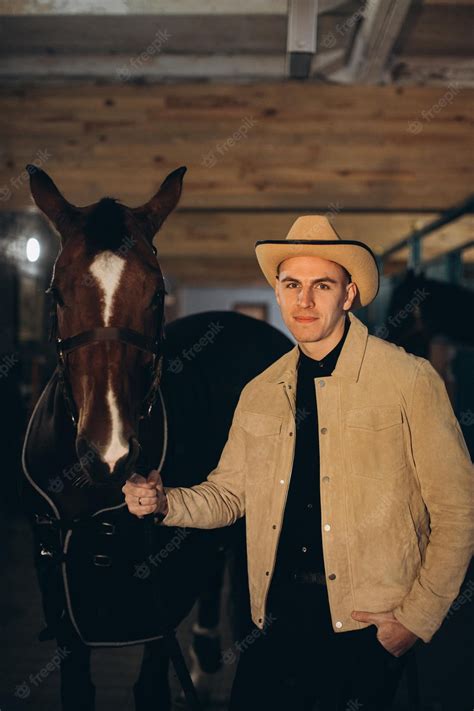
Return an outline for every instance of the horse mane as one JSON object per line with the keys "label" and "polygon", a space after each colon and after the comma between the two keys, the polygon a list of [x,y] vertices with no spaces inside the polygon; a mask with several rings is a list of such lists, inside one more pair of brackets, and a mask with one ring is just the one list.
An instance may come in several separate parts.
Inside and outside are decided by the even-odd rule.
{"label": "horse mane", "polygon": [[120,246],[127,235],[127,229],[125,221],[125,214],[123,205],[119,203],[117,199],[112,197],[103,197],[96,205],[90,214],[87,218],[84,228],[84,232],[89,252],[97,252],[107,250],[115,250]]}

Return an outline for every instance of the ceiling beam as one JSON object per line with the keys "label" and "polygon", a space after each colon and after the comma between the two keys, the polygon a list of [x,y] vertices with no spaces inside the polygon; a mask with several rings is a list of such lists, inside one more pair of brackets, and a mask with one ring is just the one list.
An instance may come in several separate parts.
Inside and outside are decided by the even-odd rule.
{"label": "ceiling beam", "polygon": [[474,88],[474,58],[454,56],[403,56],[393,56],[390,62],[389,67],[393,83],[402,86],[424,85],[445,87],[451,84],[458,88]]}
{"label": "ceiling beam", "polygon": [[345,83],[362,83],[369,84],[382,82],[386,77],[386,68],[394,46],[399,36],[411,4],[411,0],[368,0],[363,9],[355,12],[360,22],[360,27],[356,35],[352,50],[346,67],[334,73],[329,77],[334,81]]}
{"label": "ceiling beam", "polygon": [[[251,15],[256,14],[287,15],[288,0],[241,0],[237,3],[233,0],[179,0],[162,0],[158,3],[154,0],[109,0],[99,3],[89,0],[50,0],[46,3],[42,0],[3,0],[1,15],[75,15],[79,14],[94,15],[130,15],[153,14],[162,16],[173,15],[226,15],[230,14]],[[320,0],[320,12],[324,13],[332,11],[343,5],[347,5],[349,0]]]}

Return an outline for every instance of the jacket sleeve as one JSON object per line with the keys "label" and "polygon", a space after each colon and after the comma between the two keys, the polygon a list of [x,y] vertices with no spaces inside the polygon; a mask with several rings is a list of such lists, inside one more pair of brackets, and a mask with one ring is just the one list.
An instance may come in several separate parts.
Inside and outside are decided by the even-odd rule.
{"label": "jacket sleeve", "polygon": [[428,361],[423,360],[416,374],[409,420],[412,451],[422,496],[430,517],[430,537],[419,574],[412,588],[400,605],[393,610],[395,617],[405,626],[427,643],[440,626],[452,602],[458,594],[473,552],[474,530],[474,480],[471,459],[459,424],[452,409],[443,380]]}
{"label": "jacket sleeve", "polygon": [[161,525],[211,529],[230,525],[245,514],[245,473],[246,465],[244,433],[239,423],[239,401],[233,419],[228,438],[216,468],[211,472],[203,483],[189,488],[179,487],[164,489],[167,495],[169,511],[162,521]]}

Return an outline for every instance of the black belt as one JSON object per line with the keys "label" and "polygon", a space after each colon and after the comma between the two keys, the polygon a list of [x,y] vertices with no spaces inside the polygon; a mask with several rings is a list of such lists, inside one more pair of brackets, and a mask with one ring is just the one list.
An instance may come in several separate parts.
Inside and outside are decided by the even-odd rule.
{"label": "black belt", "polygon": [[290,581],[298,583],[309,584],[327,585],[325,573],[314,571],[291,571],[289,574]]}

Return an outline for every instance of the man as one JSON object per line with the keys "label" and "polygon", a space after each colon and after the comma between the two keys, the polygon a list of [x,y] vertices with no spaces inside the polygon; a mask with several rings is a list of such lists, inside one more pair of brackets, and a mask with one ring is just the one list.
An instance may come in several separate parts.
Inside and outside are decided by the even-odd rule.
{"label": "man", "polygon": [[215,529],[246,515],[249,584],[254,632],[251,643],[243,645],[232,693],[230,709],[312,709],[317,698],[321,709],[377,711],[390,707],[402,669],[418,639],[429,642],[458,593],[472,553],[474,501],[471,459],[442,381],[428,361],[371,335],[350,310],[369,304],[378,293],[379,277],[375,257],[364,243],[341,239],[324,216],[309,216],[298,218],[285,240],[265,240],[256,244],[257,260],[273,288],[285,322],[298,345],[243,388],[220,463],[202,484],[189,488],[163,488],[157,471],[147,480],[136,475],[123,488],[129,510],[138,516],[155,512],[157,524]]}

